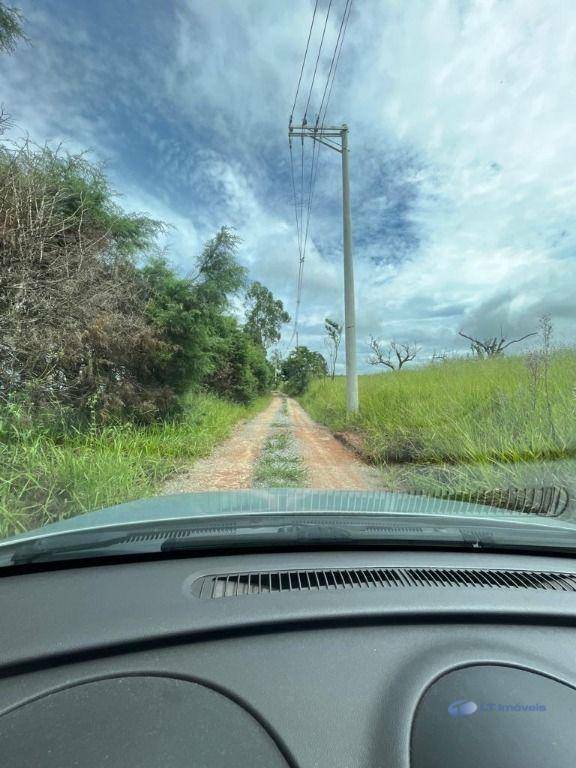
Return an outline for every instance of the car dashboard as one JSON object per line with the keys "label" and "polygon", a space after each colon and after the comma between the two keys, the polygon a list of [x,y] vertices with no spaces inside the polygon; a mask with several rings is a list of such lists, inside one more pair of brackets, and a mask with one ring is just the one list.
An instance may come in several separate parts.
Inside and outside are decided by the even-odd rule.
{"label": "car dashboard", "polygon": [[576,716],[576,568],[572,559],[523,555],[396,550],[244,554],[170,558],[138,562],[91,564],[0,577],[0,751],[3,768],[65,768],[69,766],[206,767],[394,768],[575,766],[576,744],[571,728]]}

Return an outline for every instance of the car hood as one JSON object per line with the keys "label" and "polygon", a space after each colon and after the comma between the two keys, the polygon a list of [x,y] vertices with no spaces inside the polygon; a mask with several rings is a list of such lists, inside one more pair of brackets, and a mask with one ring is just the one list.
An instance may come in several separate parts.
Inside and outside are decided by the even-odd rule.
{"label": "car hood", "polygon": [[556,528],[560,522],[482,504],[395,492],[341,491],[323,491],[304,489],[263,489],[233,491],[186,493],[160,496],[136,500],[76,516],[3,540],[1,544],[55,534],[95,530],[124,526],[184,521],[192,521],[196,518],[250,517],[262,515],[308,514],[312,513],[393,515],[485,518],[492,520],[514,518],[544,526],[554,523]]}

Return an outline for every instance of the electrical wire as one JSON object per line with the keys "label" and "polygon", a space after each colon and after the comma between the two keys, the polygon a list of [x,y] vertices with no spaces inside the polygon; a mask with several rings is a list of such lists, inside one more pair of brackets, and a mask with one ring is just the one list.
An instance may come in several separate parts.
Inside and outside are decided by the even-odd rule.
{"label": "electrical wire", "polygon": [[[316,127],[323,126],[339,60],[353,0],[346,0],[337,38],[334,48],[320,106],[316,119]],[[321,145],[314,140],[310,176],[307,211],[302,253],[302,257],[305,258],[308,239],[311,210],[318,171]],[[302,214],[300,220],[302,229],[304,227]],[[326,23],[330,10],[329,5],[326,18]],[[324,115],[321,114],[324,106]]]}
{"label": "electrical wire", "polygon": [[[297,332],[297,320],[300,302],[303,266],[302,240],[303,232],[304,166],[304,142],[302,136],[301,143],[301,170],[300,203],[296,192],[295,171],[291,137],[289,134],[289,145],[291,174],[297,231],[299,258],[299,267],[297,297],[297,306],[295,316],[294,329],[289,343],[290,345]],[[314,8],[307,38],[306,46],[301,66],[297,85],[289,121],[289,130],[291,129],[294,114],[309,50],[310,42],[314,26],[318,8],[319,0],[315,0]],[[300,206],[300,217],[298,212]]]}
{"label": "electrical wire", "polygon": [[300,221],[298,213],[298,204],[295,181],[295,175],[294,160],[292,146],[292,139],[289,135],[289,149],[291,173],[292,188],[294,204],[297,235],[299,255],[301,256],[302,245]]}
{"label": "electrical wire", "polygon": [[309,30],[306,46],[296,90],[293,104],[290,117],[290,125],[291,125],[294,112],[300,88],[302,78],[307,57],[312,32],[314,25],[317,10],[318,6],[319,0],[316,0],[313,13],[311,24]]}
{"label": "electrical wire", "polygon": [[[325,121],[326,113],[332,90],[338,65],[351,10],[353,0],[346,0],[346,4],[344,9],[337,39],[332,57],[320,106],[317,114],[316,125],[323,125]],[[328,96],[323,115],[322,114],[322,109],[325,103],[325,99],[328,89]],[[330,81],[331,75],[333,80]],[[328,88],[330,82],[329,91]]]}
{"label": "electrical wire", "polygon": [[319,61],[323,45],[327,25],[333,0],[330,0],[327,11],[321,38],[316,59],[314,70],[309,92],[304,114],[303,125],[306,124],[307,115],[311,97],[313,90]]}
{"label": "electrical wire", "polygon": [[[289,142],[292,179],[298,238],[299,262],[297,286],[296,306],[292,333],[286,349],[290,347],[294,338],[298,336],[299,318],[302,294],[304,269],[309,232],[312,206],[318,171],[321,144],[317,141],[313,140],[312,156],[308,181],[308,188],[306,212],[306,223],[304,227],[304,136],[301,136],[300,193],[299,204],[297,200],[291,138]],[[317,113],[315,127],[317,129],[324,124],[349,19],[353,0],[346,1],[319,108]],[[327,10],[303,117],[302,124],[303,129],[307,124],[307,118],[328,22],[333,0],[330,0]],[[307,56],[319,0],[316,0],[305,51],[291,114],[289,127],[291,127]],[[298,205],[300,210],[298,215]]]}

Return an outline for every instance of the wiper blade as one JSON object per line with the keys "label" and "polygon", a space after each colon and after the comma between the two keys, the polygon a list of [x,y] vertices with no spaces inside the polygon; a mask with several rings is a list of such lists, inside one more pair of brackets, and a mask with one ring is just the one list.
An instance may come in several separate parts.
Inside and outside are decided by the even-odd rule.
{"label": "wiper blade", "polygon": [[141,525],[117,526],[103,530],[93,529],[40,536],[0,546],[0,565],[19,565],[100,556],[113,556],[213,549],[224,544],[232,550],[242,547],[286,546],[307,543],[385,542],[448,541],[462,543],[463,537],[456,526],[444,528],[430,520],[423,521],[418,515],[416,523],[410,525],[410,515],[382,515],[348,514],[288,514],[229,516],[218,521],[213,518],[198,518],[184,528],[179,520],[178,525],[160,522]]}
{"label": "wiper blade", "polygon": [[[18,565],[56,559],[65,559],[69,556],[76,556],[89,551],[107,550],[126,541],[126,534],[112,536],[106,533],[95,533],[88,539],[85,533],[79,534],[62,534],[57,541],[52,540],[52,537],[36,539],[12,545],[14,551],[2,552],[0,556],[0,564]],[[10,558],[8,563],[4,562],[5,558]]]}
{"label": "wiper blade", "polygon": [[82,531],[66,532],[7,544],[0,546],[0,565],[16,565],[88,556],[137,554],[147,552],[158,552],[161,543],[169,538],[179,541],[183,538],[193,538],[197,541],[211,537],[234,536],[237,528],[236,523],[228,521],[219,523],[208,518],[183,529],[180,520],[177,528],[169,523],[143,524],[132,524],[124,526],[116,526],[101,530],[90,529]]}
{"label": "wiper blade", "polygon": [[351,546],[412,546],[479,548],[519,547],[576,551],[576,529],[570,525],[544,520],[530,522],[525,519],[474,519],[468,516],[398,513],[369,514],[363,513],[321,513],[282,513],[196,518],[192,521],[150,521],[145,524],[128,524],[53,534],[0,544],[0,565],[8,566],[93,558],[180,552],[200,552],[218,548],[233,552],[240,549],[285,548],[318,545]]}

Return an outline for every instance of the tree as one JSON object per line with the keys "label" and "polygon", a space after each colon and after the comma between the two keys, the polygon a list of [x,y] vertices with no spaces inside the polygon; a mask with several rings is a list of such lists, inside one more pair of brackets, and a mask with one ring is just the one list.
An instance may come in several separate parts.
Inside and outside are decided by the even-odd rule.
{"label": "tree", "polygon": [[325,323],[326,341],[328,348],[329,362],[329,366],[331,378],[333,381],[335,375],[335,371],[342,334],[343,326],[330,318],[325,318]]}
{"label": "tree", "polygon": [[197,274],[192,280],[199,285],[199,296],[207,311],[217,314],[224,310],[228,305],[231,296],[239,292],[246,282],[246,269],[237,262],[237,249],[240,239],[229,227],[222,227],[214,238],[206,243],[197,262]]}
{"label": "tree", "polygon": [[245,329],[252,339],[266,348],[280,340],[281,335],[280,331],[283,324],[290,322],[290,316],[285,310],[281,300],[275,299],[271,291],[259,282],[255,281],[248,288],[245,299],[246,311],[246,318]]}
{"label": "tree", "polygon": [[221,316],[219,325],[218,334],[215,338],[212,350],[214,367],[207,383],[211,390],[224,397],[243,403],[249,403],[257,396],[269,390],[273,375],[272,369],[266,358],[265,350],[250,337],[238,324],[235,318],[227,316]]}
{"label": "tree", "polygon": [[282,368],[283,360],[281,352],[277,349],[272,351],[269,357],[269,361],[272,369],[273,375],[273,382],[276,386],[281,378],[282,372]]}
{"label": "tree", "polygon": [[145,311],[147,320],[154,328],[164,343],[161,354],[153,361],[153,375],[160,381],[178,392],[193,384],[199,384],[212,370],[210,354],[210,338],[209,325],[204,315],[202,303],[198,293],[198,286],[190,279],[177,274],[164,257],[154,257],[142,268],[141,275],[145,300]]}
{"label": "tree", "polygon": [[503,335],[501,330],[500,337],[495,337],[484,339],[478,339],[467,334],[460,330],[459,335],[471,342],[471,348],[473,355],[481,359],[496,357],[502,355],[509,346],[520,342],[530,337],[538,335],[536,332],[529,333],[517,339],[507,340]]}
{"label": "tree", "polygon": [[10,53],[15,50],[18,40],[26,40],[22,27],[22,15],[18,9],[6,5],[0,2],[0,52]]}
{"label": "tree", "polygon": [[154,380],[149,362],[163,353],[164,343],[145,320],[143,293],[133,255],[143,258],[155,248],[155,235],[163,225],[147,218],[126,213],[117,205],[100,168],[89,164],[82,156],[59,153],[46,148],[36,148],[26,143],[14,148],[0,147],[0,198],[2,202],[2,221],[0,228],[0,395],[26,395],[31,402],[68,404],[80,412],[94,409],[105,415],[115,412],[138,413],[145,418],[166,408],[171,396]]}
{"label": "tree", "polygon": [[[264,349],[239,328],[237,322],[226,314],[230,308],[230,298],[244,286],[246,270],[237,263],[236,252],[238,239],[228,228],[223,228],[204,247],[197,261],[195,277],[185,277],[177,274],[163,257],[152,259],[142,270],[147,299],[146,314],[166,343],[168,352],[158,366],[156,375],[179,392],[192,385],[202,385],[245,403],[262,390],[262,381],[265,388],[269,385],[271,373],[265,359]],[[247,378],[243,385],[238,383],[244,374]],[[255,376],[254,383],[247,382],[251,374]],[[224,382],[229,382],[228,390]]]}
{"label": "tree", "polygon": [[407,344],[391,341],[386,345],[371,336],[370,341],[370,349],[373,351],[368,360],[371,365],[382,365],[394,370],[401,370],[404,364],[410,361],[414,360],[420,350],[420,348],[413,344]]}
{"label": "tree", "polygon": [[308,387],[312,379],[317,377],[326,376],[328,371],[326,360],[320,353],[310,350],[304,346],[300,346],[293,350],[282,364],[282,376],[286,384],[286,390],[288,394],[297,395],[302,394]]}

